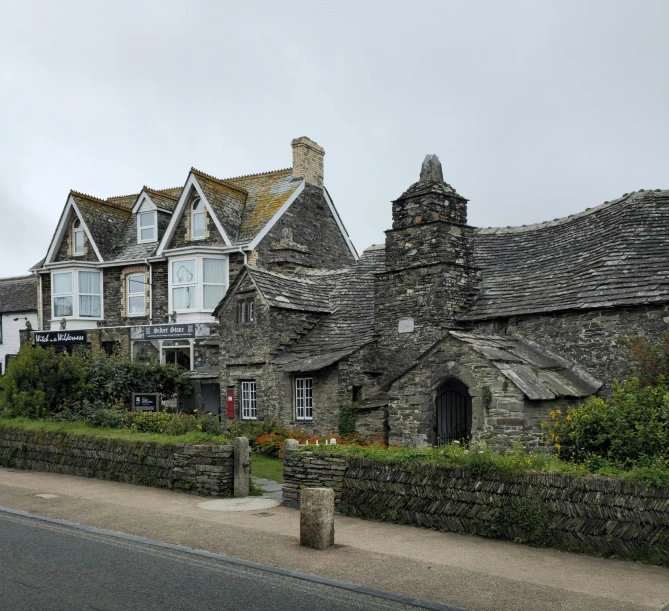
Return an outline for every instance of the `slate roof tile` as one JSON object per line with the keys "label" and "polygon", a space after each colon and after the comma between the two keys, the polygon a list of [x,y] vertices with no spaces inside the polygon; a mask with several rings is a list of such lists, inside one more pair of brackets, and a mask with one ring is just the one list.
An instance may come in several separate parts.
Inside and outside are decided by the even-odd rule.
{"label": "slate roof tile", "polygon": [[473,233],[474,262],[482,271],[481,295],[462,319],[475,320],[533,313],[544,313],[563,310],[649,304],[669,301],[669,191],[646,191],[631,194],[600,206],[566,218],[524,227],[475,229]]}
{"label": "slate roof tile", "polygon": [[0,313],[5,313],[37,311],[37,277],[33,275],[27,276],[13,277],[0,279]]}

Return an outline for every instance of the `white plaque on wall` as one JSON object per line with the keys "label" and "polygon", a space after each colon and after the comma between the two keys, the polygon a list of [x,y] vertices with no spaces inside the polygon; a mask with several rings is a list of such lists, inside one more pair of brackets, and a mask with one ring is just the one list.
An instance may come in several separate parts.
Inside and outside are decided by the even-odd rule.
{"label": "white plaque on wall", "polygon": [[399,320],[398,327],[398,333],[410,333],[414,331],[414,318],[403,318]]}

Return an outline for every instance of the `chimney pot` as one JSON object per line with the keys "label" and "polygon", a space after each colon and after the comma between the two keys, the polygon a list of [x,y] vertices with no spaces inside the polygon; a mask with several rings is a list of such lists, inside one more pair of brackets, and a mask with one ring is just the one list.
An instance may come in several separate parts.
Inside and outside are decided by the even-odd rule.
{"label": "chimney pot", "polygon": [[304,179],[307,184],[319,187],[323,187],[324,166],[323,161],[325,150],[315,142],[306,137],[301,137],[293,140],[291,144],[293,151],[293,178],[299,178]]}

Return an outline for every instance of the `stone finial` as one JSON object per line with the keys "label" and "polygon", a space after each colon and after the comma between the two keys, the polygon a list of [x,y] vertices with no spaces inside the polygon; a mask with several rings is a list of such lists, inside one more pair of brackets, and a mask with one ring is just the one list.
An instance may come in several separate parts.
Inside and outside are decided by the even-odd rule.
{"label": "stone finial", "polygon": [[437,182],[442,183],[444,182],[442,168],[439,158],[434,154],[427,154],[421,167],[420,182]]}
{"label": "stone finial", "polygon": [[32,331],[32,325],[31,321],[26,318],[26,330],[31,331]]}
{"label": "stone finial", "polygon": [[64,318],[62,318],[60,322],[60,330],[65,330],[67,326],[67,320]]}

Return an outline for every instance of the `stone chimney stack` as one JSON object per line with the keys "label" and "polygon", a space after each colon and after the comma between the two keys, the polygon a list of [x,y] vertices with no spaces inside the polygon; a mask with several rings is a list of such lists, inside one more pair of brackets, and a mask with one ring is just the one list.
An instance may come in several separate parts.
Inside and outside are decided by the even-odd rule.
{"label": "stone chimney stack", "polygon": [[291,144],[293,151],[293,178],[303,178],[307,184],[322,188],[323,184],[324,166],[323,159],[325,151],[322,147],[307,137],[301,137],[293,140]]}

